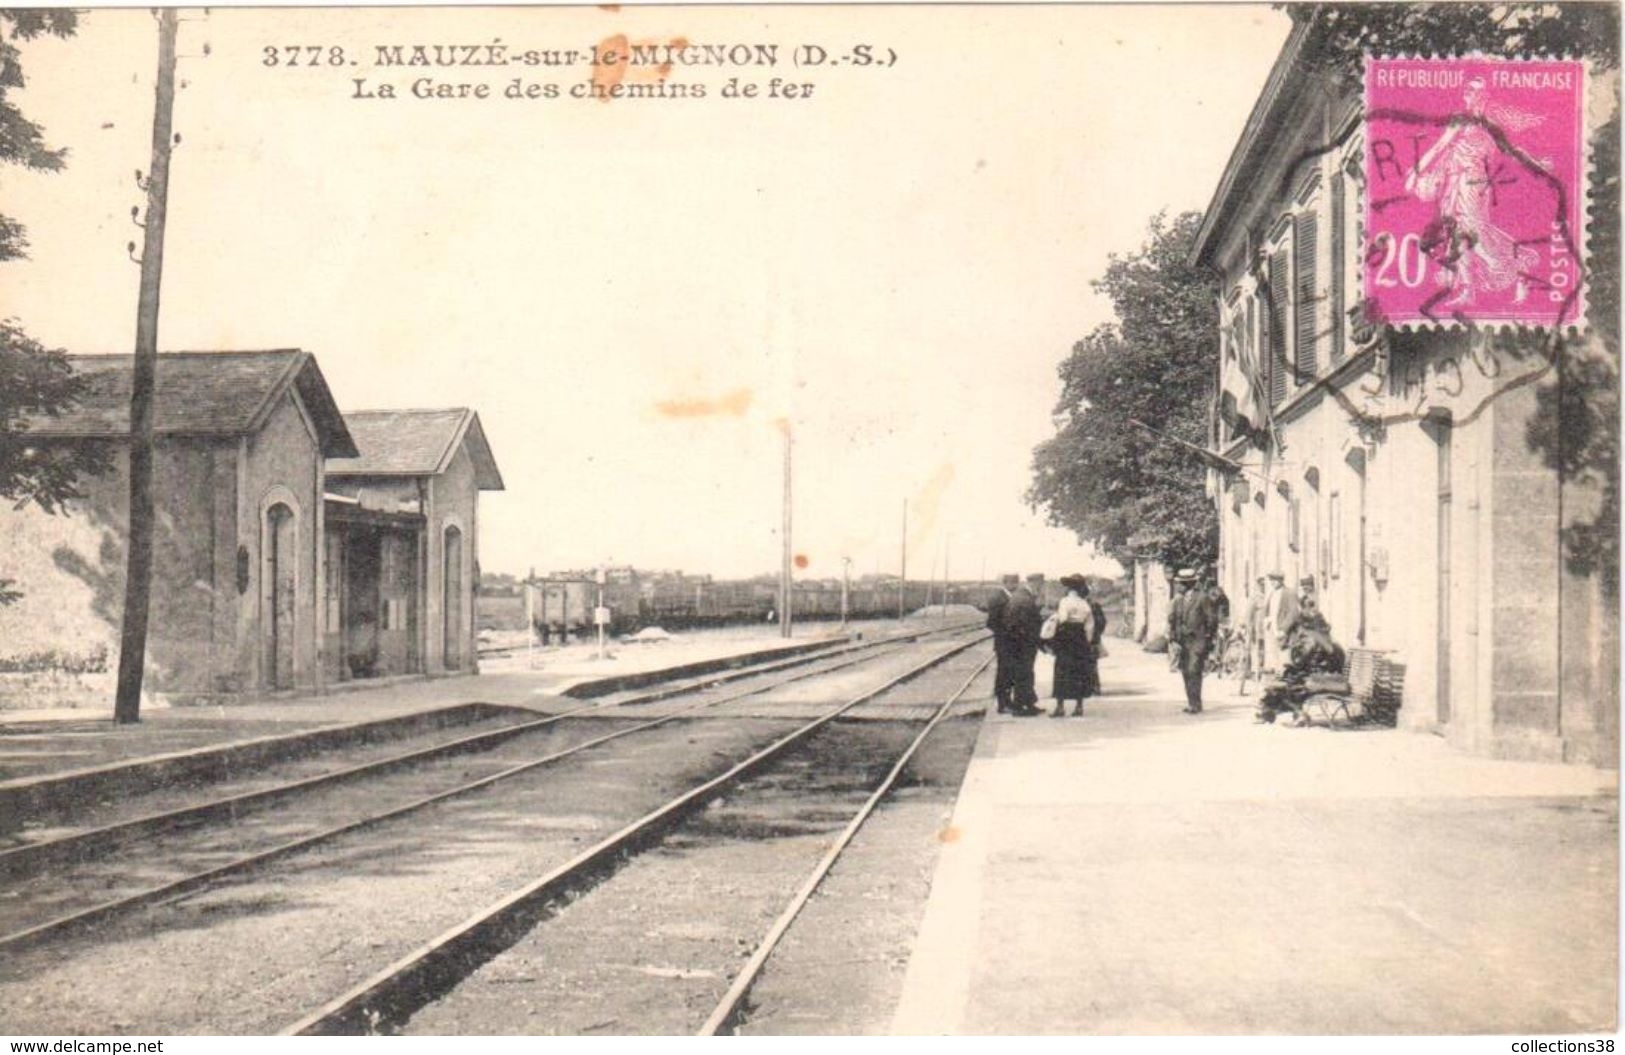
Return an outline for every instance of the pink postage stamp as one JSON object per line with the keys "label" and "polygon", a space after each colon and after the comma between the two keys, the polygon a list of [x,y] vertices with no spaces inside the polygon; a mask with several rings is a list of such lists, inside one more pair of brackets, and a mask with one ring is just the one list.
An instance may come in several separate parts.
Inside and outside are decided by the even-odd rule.
{"label": "pink postage stamp", "polygon": [[1582,61],[1483,58],[1367,58],[1365,81],[1365,305],[1371,321],[1393,325],[1512,325],[1554,328],[1582,325],[1584,306],[1584,132],[1585,70]]}

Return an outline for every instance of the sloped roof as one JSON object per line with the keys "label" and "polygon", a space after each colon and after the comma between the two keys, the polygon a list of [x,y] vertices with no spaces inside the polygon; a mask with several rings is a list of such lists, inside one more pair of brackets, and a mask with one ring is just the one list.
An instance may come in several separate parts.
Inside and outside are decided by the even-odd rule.
{"label": "sloped roof", "polygon": [[[356,448],[313,356],[296,348],[258,351],[159,353],[156,374],[154,422],[158,434],[228,437],[251,433],[261,428],[281,396],[294,387],[317,430],[321,451],[327,457],[354,455]],[[87,389],[77,404],[56,416],[43,416],[28,422],[27,433],[48,437],[120,437],[129,435],[133,355],[68,355],[73,370],[87,380]]]}
{"label": "sloped roof", "polygon": [[327,473],[334,476],[424,476],[446,471],[460,446],[465,446],[473,464],[479,490],[504,490],[504,485],[476,412],[466,408],[374,410],[347,413],[344,418],[359,450],[358,456],[329,459]]}

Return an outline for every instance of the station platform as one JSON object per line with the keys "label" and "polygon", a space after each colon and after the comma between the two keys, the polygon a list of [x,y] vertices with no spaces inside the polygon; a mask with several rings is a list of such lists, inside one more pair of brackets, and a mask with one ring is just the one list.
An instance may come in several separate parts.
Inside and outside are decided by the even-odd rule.
{"label": "station platform", "polygon": [[139,724],[113,725],[110,699],[106,708],[0,709],[0,808],[30,810],[82,790],[148,786],[206,771],[210,765],[254,764],[320,743],[324,747],[366,741],[434,727],[483,720],[502,708],[552,713],[579,708],[604,695],[704,675],[750,663],[819,651],[862,635],[873,639],[934,629],[945,621],[925,617],[852,624],[847,633],[830,624],[803,625],[788,641],[763,628],[682,634],[657,644],[613,644],[604,659],[588,644],[527,652],[522,650],[483,664],[480,675],[390,678],[347,683],[317,695],[283,695],[227,704],[176,707],[144,706]]}
{"label": "station platform", "polygon": [[442,713],[479,705],[554,713],[586,704],[586,699],[567,699],[564,694],[587,694],[708,672],[790,648],[814,650],[846,639],[820,628],[787,641],[766,635],[677,638],[659,645],[614,648],[609,659],[598,660],[584,647],[506,658],[493,671],[472,676],[390,678],[348,683],[314,696],[288,694],[229,704],[178,707],[144,706],[140,723],[118,727],[111,722],[111,700],[105,710],[74,708],[0,711],[0,800],[41,782],[79,777],[103,779],[113,770],[164,761],[182,763],[208,754],[254,746],[263,752],[317,733],[336,738],[349,729],[361,740],[395,726],[435,723]]}
{"label": "station platform", "polygon": [[[1435,736],[1388,729],[1339,730],[1254,724],[1255,696],[1236,696],[1233,683],[1207,678],[1206,714],[1186,716],[1180,678],[1162,657],[1112,639],[1101,669],[1106,696],[1088,702],[1083,718],[987,716],[948,827],[891,1031],[898,1034],[1039,1034],[1154,1035],[1556,1033],[1615,1029],[1618,949],[1618,771],[1464,757]],[[1039,687],[1046,690],[1049,659],[1039,657]]]}

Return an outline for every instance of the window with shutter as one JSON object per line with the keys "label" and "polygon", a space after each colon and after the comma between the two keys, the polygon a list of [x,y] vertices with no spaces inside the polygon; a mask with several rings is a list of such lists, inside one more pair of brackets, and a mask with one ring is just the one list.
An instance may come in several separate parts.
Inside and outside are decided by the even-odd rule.
{"label": "window with shutter", "polygon": [[1294,217],[1294,287],[1296,384],[1307,384],[1317,374],[1316,331],[1317,286],[1316,281],[1317,217],[1313,211],[1307,210]]}
{"label": "window with shutter", "polygon": [[1330,307],[1331,337],[1331,361],[1335,363],[1343,359],[1344,321],[1346,308],[1345,299],[1346,238],[1345,225],[1345,180],[1339,171],[1332,177],[1330,190],[1331,198],[1330,232],[1331,236],[1331,303]]}
{"label": "window with shutter", "polygon": [[1270,302],[1268,315],[1269,343],[1268,363],[1266,368],[1271,404],[1278,404],[1284,399],[1288,390],[1288,315],[1287,310],[1289,295],[1287,252],[1283,247],[1271,253],[1269,264],[1269,280]]}

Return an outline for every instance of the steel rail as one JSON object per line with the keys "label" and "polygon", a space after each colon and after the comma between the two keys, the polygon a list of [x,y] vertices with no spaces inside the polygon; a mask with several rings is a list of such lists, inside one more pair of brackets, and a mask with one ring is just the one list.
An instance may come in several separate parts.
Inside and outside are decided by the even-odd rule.
{"label": "steel rail", "polygon": [[135,838],[175,830],[272,804],[280,799],[341,782],[493,746],[563,720],[608,707],[643,705],[706,690],[732,681],[775,672],[919,638],[957,628],[937,628],[840,647],[694,679],[616,701],[597,701],[534,720],[460,737],[447,742],[236,795],[149,814],[0,850],[0,876],[14,876],[69,857],[88,858]]}
{"label": "steel rail", "polygon": [[533,882],[466,919],[282,1031],[282,1035],[361,1035],[401,1023],[516,941],[545,917],[551,904],[640,843],[647,840],[730,785],[758,769],[834,719],[983,640],[979,634],[936,655],[788,733],[716,777],[711,778],[620,829]]}
{"label": "steel rail", "polygon": [[764,937],[697,1034],[701,1036],[714,1036],[722,1033],[733,1024],[742,1003],[771,955],[840,856],[895,783],[922,744],[992,661],[990,657],[977,667],[937,710],[835,840]]}
{"label": "steel rail", "polygon": [[[764,686],[754,687],[715,699],[699,701],[665,715],[601,735],[537,759],[528,760],[482,778],[392,808],[315,832],[191,875],[57,917],[0,937],[0,952],[13,952],[86,926],[102,923],[120,914],[187,894],[224,879],[343,835],[390,821],[443,801],[481,789],[617,739],[673,722],[700,711],[772,690],[795,681],[818,676],[875,659],[875,654],[849,658],[838,664],[797,673]],[[578,710],[555,716],[536,725],[577,714]]]}

